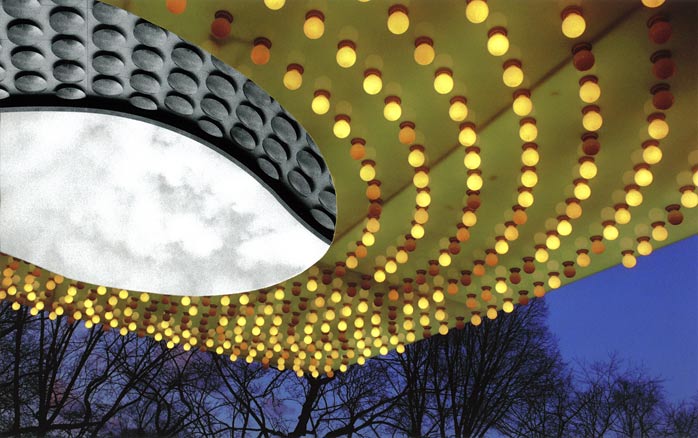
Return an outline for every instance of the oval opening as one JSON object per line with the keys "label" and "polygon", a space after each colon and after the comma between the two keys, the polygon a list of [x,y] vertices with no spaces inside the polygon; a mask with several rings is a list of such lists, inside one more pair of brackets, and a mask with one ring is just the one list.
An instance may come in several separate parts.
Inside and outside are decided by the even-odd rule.
{"label": "oval opening", "polygon": [[0,113],[0,251],[76,280],[125,289],[177,295],[215,295],[242,292],[274,285],[305,270],[325,254],[329,246],[307,229],[256,179],[225,156],[198,142],[175,132],[152,124],[113,115],[91,113],[42,111]]}

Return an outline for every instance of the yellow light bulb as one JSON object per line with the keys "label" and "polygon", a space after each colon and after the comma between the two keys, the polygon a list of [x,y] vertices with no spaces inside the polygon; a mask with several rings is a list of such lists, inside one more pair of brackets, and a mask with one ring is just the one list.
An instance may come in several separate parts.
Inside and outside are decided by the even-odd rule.
{"label": "yellow light bulb", "polygon": [[271,10],[278,10],[282,8],[285,4],[286,0],[264,0],[264,2],[265,6]]}
{"label": "yellow light bulb", "polygon": [[466,119],[468,114],[468,109],[465,101],[460,99],[452,99],[449,109],[449,118],[456,122],[460,122]]}
{"label": "yellow light bulb", "polygon": [[579,183],[575,184],[574,191],[574,195],[577,199],[581,200],[585,200],[589,198],[591,194],[591,189],[589,185],[585,182],[577,182]]}
{"label": "yellow light bulb", "polygon": [[522,151],[521,159],[522,163],[527,166],[535,166],[539,161],[539,154],[535,147],[528,147]]}
{"label": "yellow light bulb", "polygon": [[474,212],[468,210],[463,213],[462,218],[462,222],[466,227],[470,227],[474,226],[477,222],[477,218]]}
{"label": "yellow light bulb", "polygon": [[324,15],[319,11],[311,11],[306,14],[306,19],[304,23],[303,30],[307,38],[312,39],[319,39],[324,33],[325,28],[324,21]]}
{"label": "yellow light bulb", "polygon": [[364,162],[361,167],[359,175],[361,180],[366,182],[371,181],[375,178],[376,174],[374,165],[370,162]]}
{"label": "yellow light bulb", "polygon": [[471,323],[473,326],[477,326],[481,325],[482,320],[479,314],[473,314],[470,319]]}
{"label": "yellow light bulb", "polygon": [[412,227],[410,233],[412,237],[416,239],[420,239],[424,237],[425,232],[423,227],[421,224],[415,223]]}
{"label": "yellow light bulb", "polygon": [[694,173],[693,171],[692,181],[694,185],[698,186],[698,168],[695,168]]}
{"label": "yellow light bulb", "polygon": [[600,97],[601,91],[600,87],[596,81],[591,79],[583,82],[580,86],[579,92],[579,96],[582,101],[586,103],[593,103],[597,101]]}
{"label": "yellow light bulb", "polygon": [[429,177],[428,173],[423,170],[419,170],[421,171],[416,172],[414,176],[413,177],[413,185],[418,188],[421,189],[427,187],[429,183]]}
{"label": "yellow light bulb", "polygon": [[523,186],[528,188],[532,188],[536,186],[538,182],[538,177],[535,171],[530,169],[526,169],[521,175],[520,179]]}
{"label": "yellow light bulb", "polygon": [[374,280],[380,283],[384,282],[386,279],[386,275],[385,271],[381,269],[377,269],[374,273]]}
{"label": "yellow light bulb", "polygon": [[658,224],[654,226],[653,227],[652,234],[652,238],[657,241],[665,241],[668,237],[668,232],[666,228],[662,224]]}
{"label": "yellow light bulb", "polygon": [[695,208],[698,204],[698,195],[692,189],[688,188],[688,189],[683,190],[680,199],[681,205],[687,208]]}
{"label": "yellow light bulb", "polygon": [[497,310],[497,309],[493,307],[489,307],[486,313],[487,318],[491,320],[492,320],[496,319],[498,315]]}
{"label": "yellow light bulb", "polygon": [[608,224],[604,226],[603,231],[603,235],[604,239],[611,241],[615,240],[619,237],[619,232],[617,228],[612,224]]}
{"label": "yellow light bulb", "polygon": [[637,185],[641,187],[645,187],[650,185],[653,180],[653,174],[649,169],[642,167],[636,169],[634,176],[634,180]]}
{"label": "yellow light bulb", "polygon": [[627,252],[623,255],[622,260],[622,265],[627,268],[632,268],[636,266],[637,262],[636,257],[631,253]]}
{"label": "yellow light bulb", "polygon": [[314,113],[319,115],[323,115],[327,113],[330,108],[329,93],[320,90],[316,92],[314,97],[311,103],[311,107]]}
{"label": "yellow light bulb", "polygon": [[548,284],[551,289],[556,289],[560,287],[561,285],[561,281],[559,276],[555,275],[551,275],[548,280]]}
{"label": "yellow light bulb", "polygon": [[399,35],[405,33],[409,27],[409,17],[407,13],[407,8],[401,5],[395,5],[390,8],[387,22],[387,26],[390,32],[396,35]]}
{"label": "yellow light bulb", "polygon": [[397,252],[396,257],[396,261],[401,264],[403,264],[407,262],[409,258],[409,256],[406,250],[402,249]]}
{"label": "yellow light bulb", "polygon": [[646,256],[651,254],[653,250],[651,243],[647,240],[643,240],[638,243],[637,248],[638,253],[643,256]]}
{"label": "yellow light bulb", "polygon": [[532,121],[526,121],[520,125],[519,132],[520,139],[526,142],[533,142],[537,137],[538,132],[537,127]]}
{"label": "yellow light bulb", "polygon": [[477,191],[481,189],[483,185],[483,180],[480,174],[476,173],[472,173],[467,177],[466,184],[469,189],[475,191]]}
{"label": "yellow light bulb", "polygon": [[504,69],[502,77],[504,84],[508,87],[514,88],[520,86],[524,79],[524,74],[519,62],[515,63],[509,63]]}
{"label": "yellow light bulb", "polygon": [[494,56],[501,56],[507,53],[509,46],[509,41],[507,37],[505,29],[497,29],[490,32],[487,44],[487,48],[489,53]]}
{"label": "yellow light bulb", "polygon": [[452,91],[454,86],[454,82],[451,71],[447,69],[440,69],[436,72],[433,84],[435,90],[440,94],[447,94]]}
{"label": "yellow light bulb", "polygon": [[367,70],[364,77],[363,84],[363,88],[366,93],[370,95],[375,95],[379,93],[382,89],[382,79],[380,73],[376,70]]}
{"label": "yellow light bulb", "polygon": [[643,200],[643,195],[639,190],[635,188],[630,188],[626,193],[625,197],[625,201],[629,206],[636,207],[642,204]]}
{"label": "yellow light bulb", "polygon": [[665,0],[642,0],[642,4],[647,7],[650,8],[656,8],[664,4]]}
{"label": "yellow light bulb", "polygon": [[663,156],[662,151],[656,144],[651,144],[643,149],[642,157],[644,162],[648,164],[652,165],[656,164],[660,162]]}
{"label": "yellow light bulb", "polygon": [[413,148],[408,155],[408,162],[411,167],[419,167],[423,165],[425,161],[425,156],[423,150],[417,148]]}
{"label": "yellow light bulb", "polygon": [[523,190],[519,192],[517,199],[517,203],[521,206],[525,208],[527,208],[533,205],[534,201],[534,197],[533,195],[530,191],[526,190]]}
{"label": "yellow light bulb", "polygon": [[471,124],[465,124],[461,126],[458,138],[460,144],[464,146],[471,146],[475,143],[477,139],[477,135],[474,128]]}
{"label": "yellow light bulb", "polygon": [[660,140],[665,138],[669,132],[669,127],[668,123],[664,120],[660,118],[653,118],[648,125],[648,133],[650,137],[656,140]]}
{"label": "yellow light bulb", "polygon": [[429,193],[425,191],[419,191],[415,198],[416,202],[416,204],[420,207],[425,208],[429,206],[431,201],[431,197]]}
{"label": "yellow light bulb", "polygon": [[447,252],[441,252],[440,256],[439,254],[438,262],[440,266],[445,267],[450,266],[451,262],[451,257],[449,253]]}
{"label": "yellow light bulb", "polygon": [[521,117],[526,116],[532,112],[533,106],[532,102],[529,96],[523,93],[519,93],[514,100],[512,104],[512,108],[515,114]]}
{"label": "yellow light bulb", "polygon": [[414,52],[413,56],[416,63],[423,66],[428,65],[432,63],[435,57],[435,53],[432,40],[426,37],[421,37],[416,40]]}
{"label": "yellow light bulb", "polygon": [[560,246],[561,243],[559,237],[555,234],[549,234],[546,239],[546,247],[549,249],[553,250],[557,250]]}
{"label": "yellow light bulb", "polygon": [[572,229],[572,224],[567,219],[563,219],[558,222],[557,227],[557,229],[556,227],[558,233],[563,236],[568,236],[571,234],[573,227]]}
{"label": "yellow light bulb", "polygon": [[343,139],[348,137],[351,131],[350,120],[346,116],[344,117],[338,116],[335,121],[333,128],[333,132],[336,137],[340,139]]}
{"label": "yellow light bulb", "polygon": [[506,292],[508,287],[504,279],[498,279],[496,282],[495,287],[495,291],[501,294]]}
{"label": "yellow light bulb", "polygon": [[509,250],[509,246],[508,242],[504,239],[498,239],[495,244],[494,248],[498,255],[499,254],[506,254]]}
{"label": "yellow light bulb", "polygon": [[385,119],[389,121],[396,121],[402,116],[402,111],[399,99],[393,98],[387,98],[386,101],[383,112]]}
{"label": "yellow light bulb", "polygon": [[512,301],[511,300],[507,300],[503,302],[502,308],[505,313],[509,313],[513,312],[514,309],[514,305]]}
{"label": "yellow light bulb", "polygon": [[622,225],[625,224],[629,223],[631,219],[631,214],[629,210],[627,208],[623,207],[619,207],[615,212],[614,217],[615,222]]}
{"label": "yellow light bulb", "polygon": [[588,110],[583,114],[582,123],[584,128],[588,131],[596,131],[602,127],[603,121],[601,114],[595,110]]}
{"label": "yellow light bulb", "polygon": [[577,265],[581,267],[587,267],[590,265],[591,261],[590,257],[589,257],[588,253],[584,252],[580,252],[577,257],[576,260]]}
{"label": "yellow light bulb", "polygon": [[549,255],[546,249],[542,247],[538,247],[540,248],[537,248],[534,254],[534,256],[535,260],[539,263],[544,263],[548,261]]}
{"label": "yellow light bulb", "polygon": [[374,245],[375,241],[375,237],[371,232],[367,231],[362,235],[362,236],[361,240],[364,246],[365,246],[369,247]]}
{"label": "yellow light bulb", "polygon": [[348,68],[354,65],[357,57],[354,43],[350,41],[346,40],[339,43],[338,48],[336,55],[336,61],[339,66],[344,68]]}
{"label": "yellow light bulb", "polygon": [[580,37],[584,32],[586,28],[586,23],[579,10],[572,10],[564,16],[561,27],[562,27],[562,32],[567,38],[574,39]]}
{"label": "yellow light bulb", "polygon": [[516,226],[509,224],[505,229],[504,233],[504,237],[509,241],[513,241],[519,238],[519,234],[518,230]]}
{"label": "yellow light bulb", "polygon": [[589,180],[594,178],[597,174],[597,167],[594,162],[595,161],[589,160],[583,160],[580,166],[579,172],[581,177]]}
{"label": "yellow light bulb", "polygon": [[283,77],[283,83],[286,88],[292,91],[296,90],[300,88],[302,84],[302,67],[295,65],[290,65]]}
{"label": "yellow light bulb", "polygon": [[396,272],[397,270],[397,264],[395,260],[389,260],[386,262],[385,269],[386,272],[391,274]]}
{"label": "yellow light bulb", "polygon": [[464,161],[464,166],[468,169],[473,170],[478,168],[481,164],[481,157],[477,151],[471,150],[465,154]]}
{"label": "yellow light bulb", "polygon": [[407,145],[414,143],[416,139],[415,125],[411,122],[402,122],[400,125],[400,130],[398,136],[400,143]]}
{"label": "yellow light bulb", "polygon": [[489,14],[489,9],[487,4],[485,0],[472,0],[467,3],[465,11],[466,17],[470,22],[474,24],[478,24],[484,22],[487,18]]}

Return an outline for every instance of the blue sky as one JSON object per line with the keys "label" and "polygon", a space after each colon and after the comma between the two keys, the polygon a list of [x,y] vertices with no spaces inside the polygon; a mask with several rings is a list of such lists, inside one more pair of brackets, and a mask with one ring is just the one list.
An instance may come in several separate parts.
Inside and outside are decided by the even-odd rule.
{"label": "blue sky", "polygon": [[549,323],[551,330],[558,338],[563,357],[569,362],[580,360],[589,362],[607,359],[610,352],[618,352],[620,357],[645,368],[653,375],[663,378],[669,401],[676,401],[689,398],[698,393],[698,236],[694,236],[655,251],[649,257],[640,257],[635,268],[627,269],[619,265],[564,287],[546,296],[550,314]]}

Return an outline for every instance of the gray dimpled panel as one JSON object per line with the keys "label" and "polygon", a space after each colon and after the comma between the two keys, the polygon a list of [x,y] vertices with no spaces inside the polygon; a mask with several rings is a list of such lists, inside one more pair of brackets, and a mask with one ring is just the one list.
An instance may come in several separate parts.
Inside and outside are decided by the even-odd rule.
{"label": "gray dimpled panel", "polygon": [[317,147],[303,127],[267,93],[236,70],[175,35],[126,11],[92,0],[0,0],[0,109],[90,109],[101,112],[128,115],[180,131],[216,149],[245,168],[266,186],[307,227],[328,243],[332,240],[336,217],[336,197],[329,171]]}

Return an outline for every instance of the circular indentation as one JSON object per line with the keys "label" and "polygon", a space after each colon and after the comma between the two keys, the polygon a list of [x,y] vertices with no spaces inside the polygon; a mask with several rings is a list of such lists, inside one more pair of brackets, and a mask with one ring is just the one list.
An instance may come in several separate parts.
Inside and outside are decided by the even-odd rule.
{"label": "circular indentation", "polygon": [[157,109],[157,104],[155,100],[145,95],[137,94],[133,94],[129,99],[130,103],[134,106],[138,108],[151,111]]}
{"label": "circular indentation", "polygon": [[136,72],[131,76],[130,80],[130,84],[132,88],[143,93],[150,93],[150,94],[158,92],[160,89],[160,83],[158,79],[153,75],[145,72]]}
{"label": "circular indentation", "polygon": [[251,129],[255,130],[259,130],[264,126],[264,121],[262,113],[256,108],[246,103],[243,103],[238,106],[236,110],[236,114],[240,121],[246,126]]}
{"label": "circular indentation", "polygon": [[56,79],[62,82],[67,83],[71,83],[78,82],[83,80],[85,76],[85,72],[81,65],[75,62],[64,61],[60,61],[54,65],[53,74]]}
{"label": "circular indentation", "polygon": [[329,216],[326,212],[316,208],[312,208],[310,211],[312,216],[316,220],[318,224],[329,230],[333,229],[335,224],[333,218]]}
{"label": "circular indentation", "polygon": [[58,8],[51,12],[49,20],[50,25],[56,32],[63,33],[84,32],[85,21],[81,14],[76,9]]}
{"label": "circular indentation", "polygon": [[92,12],[94,17],[99,21],[105,24],[113,25],[119,23],[127,17],[127,13],[125,10],[117,8],[111,5],[97,1],[94,4]]}
{"label": "circular indentation", "polygon": [[302,171],[307,175],[311,177],[319,177],[323,172],[323,167],[319,158],[312,152],[308,150],[300,150],[296,155],[296,159]]}
{"label": "circular indentation", "polygon": [[85,47],[81,41],[75,38],[67,37],[60,37],[53,42],[51,47],[54,54],[58,57],[67,60],[76,60],[85,56]]}
{"label": "circular indentation", "polygon": [[43,32],[37,24],[28,20],[20,20],[13,22],[8,26],[7,35],[12,42],[18,45],[29,45],[38,42],[43,35]]}
{"label": "circular indentation", "polygon": [[281,114],[274,117],[271,122],[272,130],[284,141],[288,143],[292,143],[298,140],[299,136],[299,132],[297,126],[297,124],[284,115]]}
{"label": "circular indentation", "polygon": [[257,86],[253,81],[247,80],[243,87],[243,91],[245,95],[253,104],[257,106],[262,107],[269,105],[272,101],[271,97],[267,93]]}
{"label": "circular indentation", "polygon": [[96,93],[105,96],[115,96],[121,94],[123,90],[123,86],[116,78],[106,77],[99,77],[93,81],[92,87]]}
{"label": "circular indentation", "polygon": [[333,192],[325,190],[320,193],[318,197],[321,204],[327,211],[332,213],[336,213],[336,194]]}
{"label": "circular indentation", "polygon": [[161,70],[164,64],[163,58],[157,51],[144,47],[139,47],[132,52],[132,59],[135,65],[141,69],[153,72]]}
{"label": "circular indentation", "polygon": [[203,131],[212,136],[217,137],[223,137],[223,132],[220,126],[215,122],[207,118],[203,118],[198,121],[199,126]]}
{"label": "circular indentation", "polygon": [[262,142],[262,146],[264,150],[267,154],[273,160],[277,162],[282,163],[288,160],[288,146],[284,143],[273,137],[268,137]]}
{"label": "circular indentation", "polygon": [[102,74],[109,75],[115,75],[120,73],[124,67],[124,63],[118,55],[114,53],[109,53],[101,52],[96,54],[92,62],[94,69],[98,72]]}
{"label": "circular indentation", "polygon": [[254,150],[257,144],[256,135],[241,124],[237,124],[231,129],[230,133],[233,140],[238,144],[245,149],[250,150]]}
{"label": "circular indentation", "polygon": [[15,18],[25,18],[34,17],[39,11],[41,6],[38,0],[3,0],[1,3],[6,13]]}
{"label": "circular indentation", "polygon": [[183,96],[176,94],[169,94],[165,99],[165,105],[171,110],[180,114],[185,115],[191,115],[194,111],[193,105],[190,100]]}
{"label": "circular indentation", "polygon": [[147,21],[139,21],[134,28],[133,32],[136,39],[143,44],[145,44],[154,47],[159,47],[165,44],[167,37],[166,31],[159,27]]}
{"label": "circular indentation", "polygon": [[262,172],[274,180],[278,180],[280,175],[277,166],[266,158],[261,157],[257,159],[257,163]]}
{"label": "circular indentation", "polygon": [[301,196],[306,197],[312,192],[312,188],[307,178],[299,171],[294,169],[288,173],[288,180],[294,190]]}
{"label": "circular indentation", "polygon": [[180,45],[172,51],[172,59],[177,66],[191,71],[195,71],[201,68],[203,64],[203,61],[197,50],[190,46]]}
{"label": "circular indentation", "polygon": [[93,41],[98,48],[106,50],[114,50],[125,47],[126,42],[126,38],[117,28],[109,26],[111,27],[104,27],[98,30],[93,33]]}
{"label": "circular indentation", "polygon": [[210,74],[206,80],[206,84],[209,90],[219,96],[225,98],[230,99],[234,97],[236,93],[236,89],[234,81],[230,77],[230,79],[218,74]]}
{"label": "circular indentation", "polygon": [[36,49],[29,47],[21,47],[14,50],[11,56],[11,61],[14,66],[22,70],[38,70],[43,64],[44,58],[43,54]]}
{"label": "circular indentation", "polygon": [[5,88],[1,87],[0,88],[0,99],[4,99],[10,96],[9,95],[9,94]]}
{"label": "circular indentation", "polygon": [[61,86],[56,89],[56,95],[62,99],[71,100],[76,100],[84,98],[87,94],[79,87],[70,85],[68,86]]}
{"label": "circular indentation", "polygon": [[39,74],[34,72],[28,73],[22,73],[18,74],[15,78],[15,87],[19,90],[23,92],[32,93],[37,92],[41,92],[45,90],[47,86],[47,82],[44,77]]}
{"label": "circular indentation", "polygon": [[184,94],[190,95],[195,93],[198,89],[198,84],[195,78],[191,75],[182,71],[175,71],[170,74],[167,79],[170,86],[177,91]]}
{"label": "circular indentation", "polygon": [[225,120],[229,115],[229,111],[225,103],[216,98],[211,96],[206,96],[201,102],[201,107],[205,113],[217,120]]}

